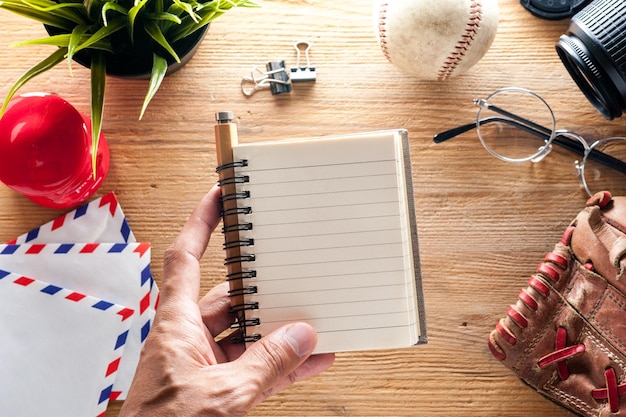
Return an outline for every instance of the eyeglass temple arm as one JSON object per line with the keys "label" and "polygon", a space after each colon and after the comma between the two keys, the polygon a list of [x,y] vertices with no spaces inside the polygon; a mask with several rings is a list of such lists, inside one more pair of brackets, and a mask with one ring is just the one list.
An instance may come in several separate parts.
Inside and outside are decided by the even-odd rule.
{"label": "eyeglass temple arm", "polygon": [[[509,118],[518,122],[521,124],[526,125],[531,129],[533,129],[544,134],[549,138],[552,132],[552,130],[538,124],[532,121],[505,110],[499,107],[494,105],[483,99],[475,99],[473,103],[483,108],[487,108],[499,114]],[[533,133],[531,130],[526,131]]]}
{"label": "eyeglass temple arm", "polygon": [[[455,137],[472,129],[476,128],[478,124],[483,125],[492,122],[501,122],[512,126],[533,134],[546,141],[549,139],[549,135],[535,129],[527,125],[508,118],[493,117],[489,117],[457,127],[448,130],[434,135],[433,139],[435,143],[440,143]],[[599,151],[594,151],[588,155],[588,159],[602,164],[623,173],[626,173],[626,162],[620,160],[616,158]],[[574,153],[582,157],[585,155],[585,149],[581,143],[557,134],[553,141],[557,145]],[[543,127],[542,130],[548,130]]]}
{"label": "eyeglass temple arm", "polygon": [[[433,136],[434,143],[440,143],[457,136],[477,127],[477,122],[474,122],[463,125],[438,133]],[[481,119],[481,124],[483,124]]]}
{"label": "eyeglass temple arm", "polygon": [[[587,159],[601,164],[605,166],[620,172],[626,174],[626,162],[598,150],[592,149],[587,156]],[[576,141],[569,139],[566,137],[557,135],[553,142],[564,148],[574,152],[581,156],[585,156],[585,151],[582,144]]]}
{"label": "eyeglass temple arm", "polygon": [[453,138],[459,135],[477,127],[491,122],[499,122],[507,124],[535,135],[547,141],[549,139],[549,135],[535,129],[527,125],[508,118],[502,118],[493,116],[481,119],[477,121],[453,128],[437,134],[433,136],[434,143],[440,143]]}

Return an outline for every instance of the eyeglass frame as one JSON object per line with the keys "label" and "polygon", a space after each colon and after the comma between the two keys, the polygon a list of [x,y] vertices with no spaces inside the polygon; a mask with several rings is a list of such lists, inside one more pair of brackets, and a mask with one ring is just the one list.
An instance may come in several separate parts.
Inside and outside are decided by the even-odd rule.
{"label": "eyeglass frame", "polygon": [[[625,136],[611,136],[594,141],[590,146],[583,136],[569,130],[556,129],[556,120],[551,108],[544,99],[530,90],[518,87],[507,87],[496,90],[484,99],[473,99],[474,104],[479,106],[476,121],[443,131],[433,136],[434,143],[440,143],[453,138],[472,129],[477,129],[479,138],[484,148],[493,156],[505,162],[539,162],[551,152],[553,143],[582,157],[582,161],[575,160],[575,167],[580,184],[584,187],[589,196],[593,195],[584,176],[584,170],[585,162],[589,159],[626,174],[626,162],[599,151],[593,152],[596,147],[610,140],[619,139],[626,140]],[[544,140],[545,145],[540,147],[535,154],[525,158],[509,158],[499,154],[486,145],[480,134],[480,126],[492,122],[501,122],[523,130]],[[525,93],[536,98],[545,105],[552,119],[552,130],[489,103],[489,99],[497,94],[509,91]],[[480,114],[483,109],[488,109],[506,117],[489,117],[481,119]]]}

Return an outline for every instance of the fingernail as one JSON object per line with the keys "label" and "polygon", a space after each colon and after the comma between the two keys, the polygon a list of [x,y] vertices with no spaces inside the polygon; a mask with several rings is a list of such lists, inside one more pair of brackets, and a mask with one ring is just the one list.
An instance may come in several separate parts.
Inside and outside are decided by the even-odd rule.
{"label": "fingernail", "polygon": [[311,353],[315,347],[317,341],[315,333],[309,325],[302,323],[296,323],[287,328],[284,335],[285,340],[290,344],[299,357],[302,357]]}

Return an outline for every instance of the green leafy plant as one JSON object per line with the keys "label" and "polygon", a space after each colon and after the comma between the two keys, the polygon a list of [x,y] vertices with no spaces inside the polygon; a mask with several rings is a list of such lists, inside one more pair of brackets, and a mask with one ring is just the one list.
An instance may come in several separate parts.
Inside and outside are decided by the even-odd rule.
{"label": "green leafy plant", "polygon": [[139,117],[141,119],[149,103],[159,88],[170,64],[182,62],[176,51],[176,45],[195,35],[212,21],[234,7],[258,7],[250,0],[55,0],[0,0],[0,8],[43,23],[51,36],[17,43],[13,46],[42,44],[56,46],[55,51],[21,76],[11,88],[0,110],[0,118],[9,102],[19,89],[31,79],[67,60],[71,68],[72,60],[82,54],[91,70],[92,165],[95,173],[96,155],[102,123],[105,87],[108,64],[113,57],[121,55],[128,60],[147,59],[152,62],[149,85]]}

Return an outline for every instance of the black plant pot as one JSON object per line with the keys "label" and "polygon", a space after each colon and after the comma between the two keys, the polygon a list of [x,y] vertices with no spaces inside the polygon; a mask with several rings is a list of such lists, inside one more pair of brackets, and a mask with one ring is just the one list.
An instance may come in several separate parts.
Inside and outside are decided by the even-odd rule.
{"label": "black plant pot", "polygon": [[[172,48],[176,51],[180,59],[180,63],[176,62],[166,50],[159,45],[143,31],[137,31],[133,44],[131,44],[126,31],[122,30],[113,34],[110,39],[114,53],[106,52],[106,69],[107,75],[116,77],[145,79],[150,77],[153,63],[153,51],[166,58],[168,63],[167,75],[173,73],[184,66],[191,59],[198,49],[208,30],[208,24],[190,35],[172,44]],[[89,49],[78,51],[73,57],[74,61],[88,68],[91,64],[92,54]],[[62,33],[56,28],[45,26],[48,33],[52,35]]]}

